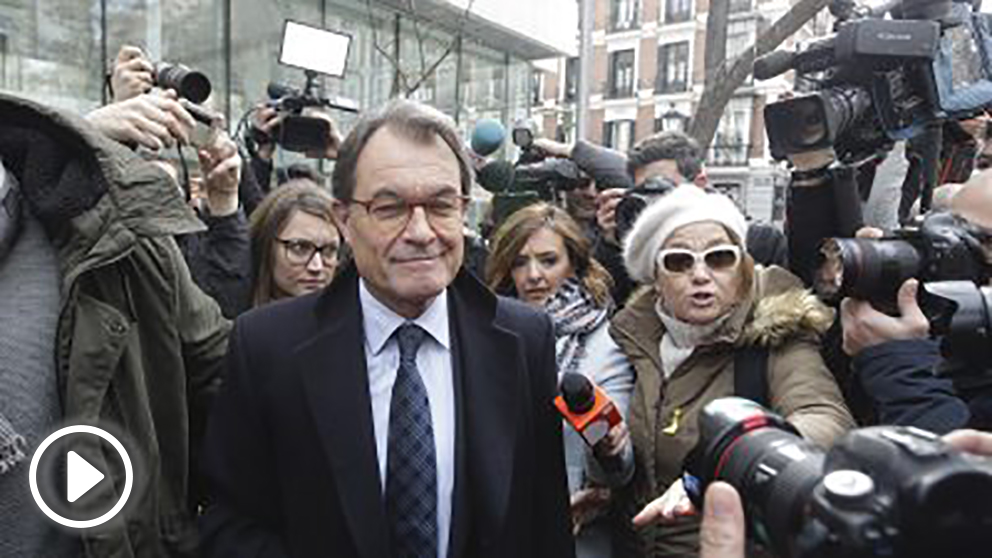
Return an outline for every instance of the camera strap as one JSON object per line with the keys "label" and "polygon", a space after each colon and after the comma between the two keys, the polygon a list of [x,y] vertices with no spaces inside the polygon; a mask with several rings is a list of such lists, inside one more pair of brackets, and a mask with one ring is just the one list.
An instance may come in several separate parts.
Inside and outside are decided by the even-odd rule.
{"label": "camera strap", "polygon": [[757,346],[747,346],[736,350],[734,358],[734,394],[738,397],[748,399],[765,407],[769,406],[767,372],[769,353],[767,347]]}

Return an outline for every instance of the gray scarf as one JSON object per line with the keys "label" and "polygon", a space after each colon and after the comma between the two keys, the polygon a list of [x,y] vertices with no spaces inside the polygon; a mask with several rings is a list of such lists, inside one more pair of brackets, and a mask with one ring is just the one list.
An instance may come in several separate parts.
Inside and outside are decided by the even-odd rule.
{"label": "gray scarf", "polygon": [[[15,179],[3,166],[0,161],[0,266],[16,240],[21,227],[22,210],[19,192]],[[0,475],[5,474],[26,458],[25,450],[26,442],[23,436],[19,435],[10,422],[4,415],[0,412]]]}
{"label": "gray scarf", "polygon": [[586,353],[586,343],[589,335],[604,323],[609,317],[611,305],[601,308],[597,306],[593,298],[576,278],[568,278],[545,304],[545,309],[551,317],[554,325],[556,339],[566,339],[559,346],[556,356],[559,375],[569,372],[576,372]]}

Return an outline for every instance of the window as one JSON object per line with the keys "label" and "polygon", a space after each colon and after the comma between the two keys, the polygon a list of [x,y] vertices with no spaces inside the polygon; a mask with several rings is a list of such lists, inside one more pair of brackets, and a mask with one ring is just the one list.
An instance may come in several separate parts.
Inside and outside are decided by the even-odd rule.
{"label": "window", "polygon": [[713,165],[720,166],[742,166],[747,165],[748,157],[750,130],[750,116],[752,101],[749,97],[739,99],[732,99],[720,121],[713,143],[710,160]]}
{"label": "window", "polygon": [[691,16],[691,8],[692,4],[691,0],[665,0],[665,23],[675,23],[688,21]]}
{"label": "window", "polygon": [[633,29],[637,27],[639,23],[640,0],[612,0],[611,5],[611,31],[624,31]]}
{"label": "window", "polygon": [[543,104],[545,92],[544,93],[545,80],[545,76],[543,72],[539,70],[534,70],[531,75],[531,105],[539,105]]}
{"label": "window", "polygon": [[689,42],[681,42],[659,46],[658,53],[658,67],[656,93],[668,93],[683,92],[687,90],[688,84],[689,56]]}
{"label": "window", "polygon": [[634,90],[634,68],[635,60],[634,49],[619,51],[610,54],[609,93],[609,98],[623,98],[633,96]]}
{"label": "window", "polygon": [[738,13],[747,12],[751,11],[752,7],[752,0],[730,0],[730,13]]}
{"label": "window", "polygon": [[566,102],[575,101],[578,96],[579,79],[580,69],[580,60],[577,56],[566,60],[565,77],[565,84],[564,99]]}
{"label": "window", "polygon": [[727,30],[726,49],[726,60],[733,60],[755,44],[756,38],[756,32],[755,20],[751,19],[746,19],[729,22]]}
{"label": "window", "polygon": [[603,140],[603,145],[616,150],[627,151],[633,147],[635,136],[635,120],[618,120],[604,123]]}

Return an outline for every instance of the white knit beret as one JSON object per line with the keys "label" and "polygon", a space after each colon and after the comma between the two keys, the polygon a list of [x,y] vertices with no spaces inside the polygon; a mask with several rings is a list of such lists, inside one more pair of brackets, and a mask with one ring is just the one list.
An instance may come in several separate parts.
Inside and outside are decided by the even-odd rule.
{"label": "white knit beret", "polygon": [[735,236],[739,245],[744,248],[747,226],[745,217],[730,198],[720,193],[709,193],[692,184],[683,184],[653,202],[643,210],[624,240],[624,262],[631,278],[639,283],[648,284],[653,283],[655,278],[655,262],[658,253],[666,241],[677,229],[686,225],[702,222],[715,222],[724,226]]}

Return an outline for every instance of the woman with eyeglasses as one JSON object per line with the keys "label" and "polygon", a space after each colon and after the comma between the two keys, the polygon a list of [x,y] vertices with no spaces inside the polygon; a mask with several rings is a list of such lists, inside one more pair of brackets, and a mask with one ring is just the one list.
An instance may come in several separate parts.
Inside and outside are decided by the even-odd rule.
{"label": "woman with eyeglasses", "polygon": [[268,195],[251,216],[250,231],[253,260],[255,264],[251,293],[253,308],[278,299],[298,296],[320,290],[330,283],[338,266],[341,246],[341,237],[333,221],[332,210],[333,199],[329,193],[308,179],[296,179],[288,182]]}
{"label": "woman with eyeglasses", "polygon": [[[500,294],[516,297],[528,304],[546,310],[554,323],[559,378],[568,371],[582,374],[605,391],[625,417],[634,382],[634,371],[609,334],[609,318],[613,308],[610,292],[612,282],[606,270],[592,258],[592,246],[576,221],[560,208],[546,203],[537,203],[515,211],[498,229],[491,242],[491,254],[487,261],[487,285]],[[626,484],[633,472],[633,456],[626,424],[619,425],[592,451],[571,427],[563,424],[566,463],[577,558],[609,558],[613,556],[611,535],[605,515],[611,504],[611,487]],[[604,468],[596,457],[607,458],[611,464]]]}
{"label": "woman with eyeglasses", "polygon": [[756,400],[788,419],[806,438],[825,447],[854,424],[835,381],[820,356],[820,337],[832,322],[832,312],[805,289],[799,279],[780,267],[758,268],[745,248],[747,221],[729,197],[684,184],[646,207],[624,240],[624,260],[631,277],[643,285],[614,318],[610,332],[636,370],[637,380],[630,404],[630,426],[635,454],[635,474],[621,498],[625,525],[634,525],[623,541],[650,558],[698,556],[698,521],[681,485],[683,461],[698,440],[697,415],[706,404],[717,398],[736,395]]}

